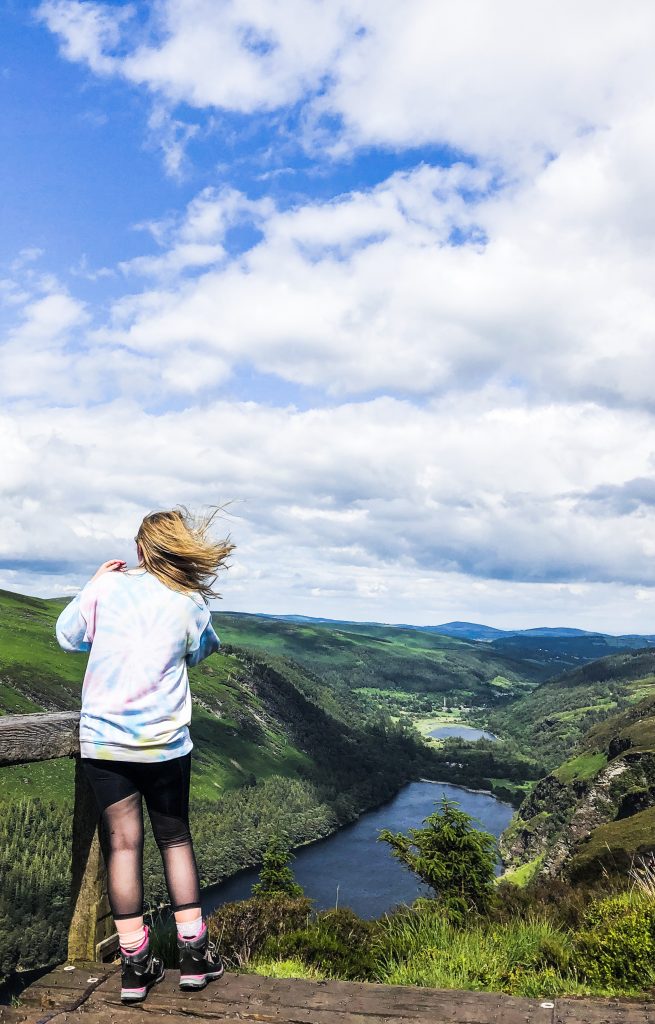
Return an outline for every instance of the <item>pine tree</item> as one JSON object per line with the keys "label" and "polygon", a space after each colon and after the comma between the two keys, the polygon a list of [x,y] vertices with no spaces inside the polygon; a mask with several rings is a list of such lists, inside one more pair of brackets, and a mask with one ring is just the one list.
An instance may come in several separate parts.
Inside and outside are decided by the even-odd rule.
{"label": "pine tree", "polygon": [[273,894],[283,893],[292,896],[303,896],[304,892],[301,886],[296,882],[289,861],[294,858],[290,851],[288,841],[283,837],[274,835],[269,841],[263,856],[263,862],[259,877],[259,881],[252,886],[252,894],[256,896],[267,896]]}
{"label": "pine tree", "polygon": [[458,801],[450,801],[444,796],[439,810],[424,819],[425,829],[408,829],[409,835],[393,834],[388,830],[381,830],[378,839],[389,843],[394,857],[407,866],[434,890],[436,898],[456,918],[472,910],[483,911],[487,906],[494,888],[494,869],[497,856],[495,838],[489,833],[475,829],[472,816],[458,809]]}

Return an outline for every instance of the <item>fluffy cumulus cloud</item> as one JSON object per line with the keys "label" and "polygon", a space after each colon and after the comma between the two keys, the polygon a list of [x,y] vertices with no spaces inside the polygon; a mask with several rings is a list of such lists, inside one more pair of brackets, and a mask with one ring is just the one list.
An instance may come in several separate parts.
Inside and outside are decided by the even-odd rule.
{"label": "fluffy cumulus cloud", "polygon": [[[333,198],[254,199],[238,187],[205,186],[185,208],[144,225],[155,248],[118,263],[112,301],[96,309],[55,281],[27,287],[19,265],[3,284],[9,316],[0,383],[4,398],[1,580],[9,586],[67,591],[100,559],[128,555],[137,518],[153,506],[233,500],[227,522],[239,547],[225,589],[230,608],[423,622],[473,616],[507,625],[543,622],[650,631],[655,590],[654,277],[655,86],[651,49],[655,11],[650,3],[464,3],[313,0],[164,0],[147,8],[73,0],[47,0],[38,9],[66,59],[86,66],[99,80],[117,77],[152,95],[151,132],[161,129],[168,170],[178,174],[193,127],[184,112],[234,111],[246,117],[294,109],[304,150],[320,161],[345,159],[372,145],[408,152],[406,167],[367,187],[347,188]],[[269,382],[278,401],[234,397],[247,379]],[[440,166],[432,150],[411,160],[412,146],[445,146],[451,157]],[[229,242],[236,230],[249,240],[237,249]]]}
{"label": "fluffy cumulus cloud", "polygon": [[[649,138],[631,124],[597,138],[584,137],[527,183],[498,191],[489,172],[459,163],[447,169],[427,166],[396,174],[370,191],[351,193],[327,203],[307,203],[283,211],[230,194],[198,197],[161,256],[132,261],[130,268],[159,278],[155,286],[123,297],[114,307],[112,321],[97,331],[97,341],[119,345],[167,364],[184,348],[215,357],[221,368],[248,360],[260,371],[343,396],[383,389],[418,394],[473,386],[490,381],[519,381],[540,396],[605,399],[620,403],[652,406],[654,298],[650,181],[637,181],[626,195],[626,146],[635,167],[648,157]],[[226,260],[219,240],[228,216],[252,213],[263,238],[238,259]]]}
{"label": "fluffy cumulus cloud", "polygon": [[[571,621],[589,623],[589,604],[578,599],[584,592],[603,619],[630,628],[643,609],[642,629],[650,606],[635,597],[655,584],[653,525],[653,460],[646,413],[617,414],[594,405],[529,407],[506,394],[493,393],[418,407],[391,397],[319,410],[263,407],[254,403],[214,402],[202,408],[153,415],[121,399],[90,411],[65,406],[40,414],[17,410],[3,422],[3,529],[0,579],[9,586],[17,573],[31,574],[32,587],[66,591],[105,557],[132,557],[134,528],[146,510],[176,503],[230,502],[221,528],[231,531],[239,546],[224,586],[229,607],[335,615],[343,605],[359,617],[429,621],[465,606],[464,594],[489,616],[496,597],[507,609],[510,595],[526,590],[525,607],[548,601]],[[627,507],[607,491],[609,481],[631,495]],[[631,594],[632,602],[620,609],[609,604],[618,592]]]}
{"label": "fluffy cumulus cloud", "polygon": [[98,74],[116,74],[174,104],[183,102],[197,108],[219,108],[249,113],[304,102],[309,136],[324,139],[327,124],[340,123],[331,143],[338,147],[367,144],[403,146],[437,142],[511,163],[548,152],[558,152],[580,132],[609,124],[651,95],[652,74],[651,43],[655,26],[655,9],[645,0],[619,5],[606,0],[540,2],[465,0],[455,5],[442,0],[310,0],[165,0],[152,6],[148,20],[138,22],[136,7],[75,0],[45,0],[40,15],[61,40],[67,58],[85,63]]}

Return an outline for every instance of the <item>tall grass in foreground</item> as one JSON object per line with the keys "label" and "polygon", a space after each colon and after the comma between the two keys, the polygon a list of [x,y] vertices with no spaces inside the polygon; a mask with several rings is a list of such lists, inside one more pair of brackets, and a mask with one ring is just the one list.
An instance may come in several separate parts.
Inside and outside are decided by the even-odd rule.
{"label": "tall grass in foreground", "polygon": [[638,996],[653,992],[655,985],[655,899],[636,885],[632,889],[589,901],[573,927],[562,922],[567,907],[549,908],[497,920],[485,915],[470,915],[463,921],[453,922],[435,900],[424,899],[375,921],[362,920],[348,908],[308,914],[305,900],[277,895],[271,907],[260,897],[222,906],[209,919],[210,932],[230,968],[277,977],[329,978],[476,991],[492,991],[534,998],[548,998],[561,995]]}
{"label": "tall grass in foreground", "polygon": [[565,969],[571,955],[570,935],[544,918],[534,918],[502,924],[473,923],[467,927],[455,926],[437,913],[413,912],[387,919],[377,958],[377,980],[385,983],[471,990],[501,991],[531,997],[586,993],[590,991]]}

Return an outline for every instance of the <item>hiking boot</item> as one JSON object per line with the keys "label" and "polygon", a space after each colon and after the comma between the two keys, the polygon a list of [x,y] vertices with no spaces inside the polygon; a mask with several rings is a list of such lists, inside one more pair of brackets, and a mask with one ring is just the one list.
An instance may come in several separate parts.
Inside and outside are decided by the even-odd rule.
{"label": "hiking boot", "polygon": [[192,939],[183,939],[178,935],[178,950],[180,970],[180,988],[184,990],[195,990],[204,988],[209,980],[220,978],[224,972],[224,967],[219,956],[216,951],[216,943],[210,942],[206,923],[199,935]]}
{"label": "hiking boot", "polygon": [[150,987],[163,980],[165,973],[163,960],[151,952],[150,933],[146,924],[146,938],[142,947],[132,953],[121,950],[121,1001],[128,1003],[139,1002],[145,998]]}

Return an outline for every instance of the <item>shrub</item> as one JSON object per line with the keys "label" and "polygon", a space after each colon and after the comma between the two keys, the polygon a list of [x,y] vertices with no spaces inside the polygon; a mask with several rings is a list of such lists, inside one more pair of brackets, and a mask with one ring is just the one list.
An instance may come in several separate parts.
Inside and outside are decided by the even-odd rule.
{"label": "shrub", "polygon": [[613,987],[617,983],[642,989],[655,983],[655,903],[639,891],[621,893],[593,903],[584,915],[583,928],[575,934],[572,966],[593,985]]}
{"label": "shrub", "polygon": [[518,886],[509,881],[501,881],[497,884],[495,897],[490,907],[490,917],[495,921],[506,922],[517,919],[525,919],[536,914],[549,920],[562,927],[573,928],[581,926],[584,914],[594,896],[607,895],[607,884],[602,892],[598,886],[595,891],[588,886],[572,885],[567,879],[539,876],[532,879],[524,886]]}
{"label": "shrub", "polygon": [[308,926],[269,940],[263,948],[263,955],[270,957],[300,959],[307,967],[314,968],[325,974],[348,980],[371,980],[375,965],[372,947],[379,930],[379,924],[359,918],[349,907],[320,913]]}
{"label": "shrub", "polygon": [[282,894],[273,894],[266,896],[257,896],[247,900],[223,904],[207,919],[211,938],[218,941],[221,955],[229,966],[242,967],[263,946],[267,938],[281,936],[290,931],[294,931],[308,923],[312,902],[308,897],[292,897]]}

